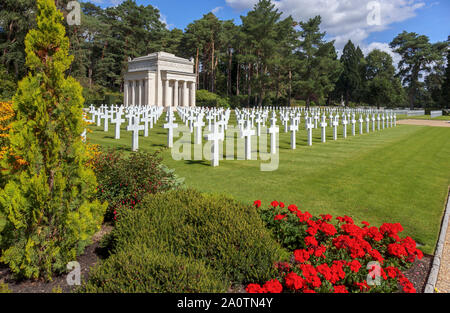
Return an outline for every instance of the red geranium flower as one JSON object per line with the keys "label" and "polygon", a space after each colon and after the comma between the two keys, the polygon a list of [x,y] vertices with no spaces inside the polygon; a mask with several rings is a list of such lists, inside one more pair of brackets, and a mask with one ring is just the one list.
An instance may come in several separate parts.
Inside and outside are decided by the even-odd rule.
{"label": "red geranium flower", "polygon": [[261,207],[262,203],[261,204],[261,200],[258,200],[254,201],[254,207],[255,205],[257,209],[258,208]]}
{"label": "red geranium flower", "polygon": [[278,201],[272,201],[271,203],[272,207],[276,208],[276,206],[277,208],[279,204]]}
{"label": "red geranium flower", "polygon": [[337,285],[339,286],[334,286],[334,293],[348,293],[348,292],[347,288],[343,285]]}
{"label": "red geranium flower", "polygon": [[320,230],[325,233],[325,234],[329,236],[333,236],[335,235],[337,231],[335,227],[331,224],[326,223],[322,223],[320,227]]}
{"label": "red geranium flower", "polygon": [[284,214],[285,215],[278,214],[280,215],[276,215],[274,218],[274,221],[281,220],[282,220],[288,215]]}
{"label": "red geranium flower", "polygon": [[259,284],[250,284],[246,287],[246,291],[249,293],[265,293],[264,287],[263,289]]}
{"label": "red geranium flower", "polygon": [[263,287],[266,292],[271,293],[281,293],[283,289],[281,284],[277,279],[273,279],[265,283]]}
{"label": "red geranium flower", "polygon": [[285,277],[285,281],[286,287],[290,288],[288,289],[298,290],[304,287],[305,286],[305,282],[303,278],[296,273],[295,272],[291,272]]}
{"label": "red geranium flower", "polygon": [[318,243],[315,237],[313,236],[309,236],[305,237],[305,244],[308,246],[318,246]]}
{"label": "red geranium flower", "polygon": [[297,249],[299,250],[295,250],[294,253],[295,260],[298,262],[303,263],[309,260],[310,256],[310,254],[307,250],[301,249]]}
{"label": "red geranium flower", "polygon": [[357,260],[353,260],[350,262],[348,262],[348,266],[350,267],[350,270],[356,273],[358,272],[361,267],[361,265],[359,261]]}

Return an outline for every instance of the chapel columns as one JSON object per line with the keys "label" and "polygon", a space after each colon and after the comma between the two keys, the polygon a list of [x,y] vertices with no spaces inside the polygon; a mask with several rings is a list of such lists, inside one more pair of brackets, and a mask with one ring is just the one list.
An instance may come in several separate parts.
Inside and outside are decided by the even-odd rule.
{"label": "chapel columns", "polygon": [[166,107],[179,107],[177,106],[188,107],[195,106],[195,83],[186,80],[166,79],[163,82],[163,89],[164,97],[163,106]]}
{"label": "chapel columns", "polygon": [[147,105],[152,104],[152,95],[153,97],[155,92],[150,78],[146,78],[142,79],[135,80],[127,79],[124,82],[124,106],[133,105]]}
{"label": "chapel columns", "polygon": [[196,83],[187,79],[176,79],[172,77],[161,79],[159,87],[155,84],[154,78],[148,77],[137,79],[126,78],[124,81],[124,93],[123,100],[125,106],[152,105],[161,105],[164,107],[173,107],[175,108],[179,106],[186,107],[195,107],[196,87]]}

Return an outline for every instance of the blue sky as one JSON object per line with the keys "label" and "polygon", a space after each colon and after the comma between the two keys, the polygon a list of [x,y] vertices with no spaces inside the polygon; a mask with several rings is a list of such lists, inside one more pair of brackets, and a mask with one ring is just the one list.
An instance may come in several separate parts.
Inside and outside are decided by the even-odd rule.
{"label": "blue sky", "polygon": [[[444,0],[429,1],[423,0],[283,0],[273,1],[279,10],[284,12],[285,16],[291,15],[297,20],[305,20],[318,14],[322,15],[322,30],[327,32],[327,39],[334,39],[338,50],[342,49],[345,44],[349,39],[360,46],[366,54],[376,48],[392,53],[387,45],[395,36],[403,31],[414,32],[428,36],[431,42],[444,41],[450,33],[450,0]],[[234,19],[235,23],[240,24],[240,16],[251,10],[257,0],[135,0],[138,4],[155,6],[160,10],[162,19],[170,29],[175,27],[183,29],[194,20],[199,19],[205,14],[212,11],[221,19]],[[89,1],[102,7],[118,5],[122,0],[92,0]],[[367,19],[372,17],[371,22]]]}

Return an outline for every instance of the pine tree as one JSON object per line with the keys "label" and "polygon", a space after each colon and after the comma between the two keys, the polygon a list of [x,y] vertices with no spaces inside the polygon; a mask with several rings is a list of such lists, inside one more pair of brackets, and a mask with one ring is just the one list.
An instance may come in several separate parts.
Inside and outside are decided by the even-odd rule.
{"label": "pine tree", "polygon": [[421,78],[424,73],[428,73],[431,71],[432,67],[435,62],[441,62],[443,58],[443,52],[447,47],[447,43],[438,42],[433,44],[429,42],[429,38],[423,35],[419,35],[415,33],[409,33],[405,31],[395,37],[390,44],[393,51],[401,55],[402,58],[398,65],[399,69],[399,74],[403,79],[403,83],[408,85],[409,100],[411,109],[414,109],[414,106],[419,88],[419,78]]}
{"label": "pine tree", "polygon": [[402,105],[405,101],[405,95],[399,78],[395,77],[395,69],[392,58],[388,53],[375,49],[369,53],[366,59],[366,95],[366,100],[369,104],[379,106],[387,106],[389,107]]}
{"label": "pine tree", "polygon": [[[13,108],[16,114],[16,119],[11,126],[10,135],[11,155],[2,160],[2,167],[7,183],[0,191],[0,246],[2,250],[0,261],[8,265],[18,277],[36,278],[41,277],[51,279],[52,273],[64,271],[68,262],[74,261],[89,243],[92,236],[100,228],[107,205],[94,200],[96,191],[96,179],[92,170],[84,166],[86,159],[86,148],[81,139],[82,127],[82,89],[78,82],[71,77],[65,77],[65,73],[70,67],[73,57],[68,55],[69,45],[62,22],[63,16],[56,8],[53,0],[38,0],[37,28],[30,31],[25,39],[26,53],[26,63],[30,72],[20,83],[13,101]],[[13,155],[20,156],[24,161],[20,167],[15,166]]]}
{"label": "pine tree", "polygon": [[[440,102],[441,107],[446,109],[450,109],[450,51],[449,46],[447,46],[447,56],[446,54],[447,61],[447,65],[446,65],[444,81],[442,85],[441,99]],[[450,44],[450,36],[449,36],[447,41],[447,45],[448,45]]]}
{"label": "pine tree", "polygon": [[320,32],[321,17],[317,16],[310,19],[306,22],[299,22],[302,28],[301,35],[302,40],[300,45],[301,49],[298,54],[299,62],[299,66],[297,72],[297,76],[294,83],[298,94],[302,96],[306,101],[306,105],[309,107],[312,101],[319,103],[334,90],[336,81],[341,73],[342,69],[334,47],[334,41],[326,42],[324,40],[325,33]]}
{"label": "pine tree", "polygon": [[343,67],[343,71],[341,75],[337,84],[339,91],[344,97],[346,106],[350,102],[348,101],[355,100],[354,96],[361,85],[360,68],[359,66],[360,62],[360,56],[358,56],[357,51],[353,43],[349,40],[343,49],[343,53],[340,59],[341,63]]}

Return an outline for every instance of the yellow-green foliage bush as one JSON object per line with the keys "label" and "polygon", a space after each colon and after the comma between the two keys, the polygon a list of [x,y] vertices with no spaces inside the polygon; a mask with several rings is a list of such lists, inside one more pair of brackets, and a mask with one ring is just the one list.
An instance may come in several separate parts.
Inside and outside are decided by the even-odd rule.
{"label": "yellow-green foliage bush", "polygon": [[[13,99],[14,120],[9,131],[9,148],[1,160],[2,178],[6,183],[0,191],[0,244],[1,254],[0,261],[8,265],[14,274],[19,277],[51,279],[53,273],[65,271],[67,263],[74,260],[90,242],[91,236],[100,228],[107,205],[95,200],[97,183],[93,170],[86,166],[87,160],[86,148],[80,136],[83,131],[82,110],[83,100],[81,87],[76,80],[65,75],[74,57],[68,55],[69,42],[62,24],[63,16],[56,8],[53,0],[38,0],[37,28],[30,31],[26,36],[25,43],[29,73],[20,83],[16,94]],[[21,166],[17,168],[16,155],[23,159]]]}

